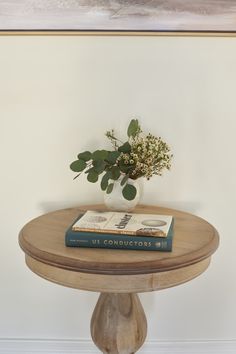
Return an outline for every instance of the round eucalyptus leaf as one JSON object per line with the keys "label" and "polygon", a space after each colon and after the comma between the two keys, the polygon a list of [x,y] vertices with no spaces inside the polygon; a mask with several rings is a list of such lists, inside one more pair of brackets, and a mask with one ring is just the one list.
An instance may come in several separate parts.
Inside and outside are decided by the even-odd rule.
{"label": "round eucalyptus leaf", "polygon": [[93,162],[94,170],[99,174],[103,172],[106,166],[106,165],[105,161],[101,160],[96,160],[94,161]]}
{"label": "round eucalyptus leaf", "polygon": [[107,157],[107,161],[111,164],[112,164],[112,165],[116,163],[117,158],[120,156],[121,152],[119,151],[112,151],[111,153],[110,151]]}
{"label": "round eucalyptus leaf", "polygon": [[121,173],[119,167],[115,166],[113,167],[112,167],[111,171],[112,179],[117,180],[120,176]]}
{"label": "round eucalyptus leaf", "polygon": [[101,188],[104,192],[107,188],[108,186],[109,177],[109,174],[107,173],[102,177],[101,184]]}
{"label": "round eucalyptus leaf", "polygon": [[133,200],[135,198],[137,191],[135,186],[134,188],[134,186],[130,184],[126,184],[122,191],[122,193],[125,199],[129,200]]}
{"label": "round eucalyptus leaf", "polygon": [[131,150],[131,144],[130,146],[129,142],[126,142],[118,148],[118,151],[125,153],[129,153]]}
{"label": "round eucalyptus leaf", "polygon": [[86,167],[87,165],[85,161],[80,159],[78,160],[77,160],[71,163],[70,168],[71,170],[75,172],[79,172],[83,171]]}
{"label": "round eucalyptus leaf", "polygon": [[[87,174],[91,172],[92,171],[94,171],[94,168],[92,167],[88,169],[83,173]],[[96,171],[95,170],[95,172],[96,172]]]}
{"label": "round eucalyptus leaf", "polygon": [[133,136],[131,137],[135,137],[139,130],[139,124],[137,119],[132,119],[128,127],[127,133],[128,137]]}
{"label": "round eucalyptus leaf", "polygon": [[92,157],[93,160],[104,160],[106,159],[108,155],[108,151],[104,150],[95,150],[97,151],[93,152]]}
{"label": "round eucalyptus leaf", "polygon": [[81,159],[85,161],[89,161],[90,160],[92,156],[91,152],[87,151],[83,152],[79,154],[78,155],[78,159]]}
{"label": "round eucalyptus leaf", "polygon": [[110,170],[106,171],[106,172],[104,176],[105,178],[110,179],[112,178],[112,174]]}
{"label": "round eucalyptus leaf", "polygon": [[121,183],[121,186],[125,185],[129,178],[129,175],[125,175],[121,181],[120,185]]}
{"label": "round eucalyptus leaf", "polygon": [[94,183],[98,181],[98,173],[96,171],[92,170],[88,173],[87,178],[87,180],[90,182]]}
{"label": "round eucalyptus leaf", "polygon": [[112,192],[114,185],[114,183],[110,183],[107,188],[106,193],[109,194]]}

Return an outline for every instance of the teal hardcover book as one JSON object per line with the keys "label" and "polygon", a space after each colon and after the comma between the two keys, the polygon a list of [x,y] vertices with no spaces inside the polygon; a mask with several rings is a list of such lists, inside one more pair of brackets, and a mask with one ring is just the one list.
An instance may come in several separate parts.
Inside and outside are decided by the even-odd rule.
{"label": "teal hardcover book", "polygon": [[[82,228],[83,231],[74,230],[74,226],[77,222],[83,215],[82,213],[69,229],[66,231],[65,240],[65,245],[68,247],[75,247],[98,248],[123,249],[135,250],[139,250],[162,251],[168,252],[172,251],[172,244],[174,232],[174,219],[172,218],[168,229],[168,233],[163,237],[151,236],[143,235],[139,232],[138,234],[116,233],[105,232],[105,230],[101,231],[86,231]],[[147,228],[142,229],[145,231]]]}

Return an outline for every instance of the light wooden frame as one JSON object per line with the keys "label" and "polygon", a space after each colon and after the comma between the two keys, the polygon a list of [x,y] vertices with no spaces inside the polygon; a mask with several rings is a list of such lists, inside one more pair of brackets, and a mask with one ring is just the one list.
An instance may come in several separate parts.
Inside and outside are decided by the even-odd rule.
{"label": "light wooden frame", "polygon": [[119,0],[113,2],[107,1],[83,0],[79,1],[64,0],[60,2],[56,0],[41,1],[33,0],[23,0],[16,3],[12,0],[8,0],[0,6],[0,35],[70,35],[117,36],[214,36],[227,37],[236,35],[236,6],[232,0],[197,0],[195,3],[190,0],[169,0],[165,2],[159,0],[145,1],[126,2]]}
{"label": "light wooden frame", "polygon": [[87,30],[89,31],[79,30],[0,30],[0,36],[140,36],[144,37],[148,36],[155,37],[236,37],[236,31],[229,32],[225,31],[215,32],[217,31],[119,31],[121,30],[113,31],[94,31]]}

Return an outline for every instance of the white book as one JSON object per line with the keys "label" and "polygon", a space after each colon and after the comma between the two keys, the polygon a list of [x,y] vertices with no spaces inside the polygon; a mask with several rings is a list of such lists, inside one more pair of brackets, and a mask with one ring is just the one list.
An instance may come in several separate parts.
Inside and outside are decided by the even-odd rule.
{"label": "white book", "polygon": [[169,215],[147,214],[142,214],[125,212],[99,211],[94,211],[88,210],[82,217],[73,224],[72,229],[73,231],[84,232],[96,232],[110,234],[120,234],[161,237],[167,237],[174,216]]}

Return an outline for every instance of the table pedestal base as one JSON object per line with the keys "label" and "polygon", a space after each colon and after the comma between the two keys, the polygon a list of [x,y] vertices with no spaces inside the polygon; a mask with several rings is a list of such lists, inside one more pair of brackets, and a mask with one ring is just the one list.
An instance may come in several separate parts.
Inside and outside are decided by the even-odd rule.
{"label": "table pedestal base", "polygon": [[26,256],[26,262],[28,266],[33,272],[46,279],[64,286],[92,291],[100,291],[101,293],[93,314],[91,322],[91,331],[93,340],[100,350],[105,354],[133,354],[140,348],[144,341],[146,336],[147,324],[145,315],[141,304],[136,294],[140,292],[159,290],[175,286],[188,281],[198,276],[206,270],[210,263],[210,257],[184,267],[166,271],[145,274],[127,275],[115,275],[86,273],[65,269],[41,262],[27,255]]}
{"label": "table pedestal base", "polygon": [[133,354],[141,347],[145,340],[147,331],[147,323],[145,314],[142,306],[137,294],[102,293],[99,298],[91,320],[91,333],[93,341],[104,354]]}

